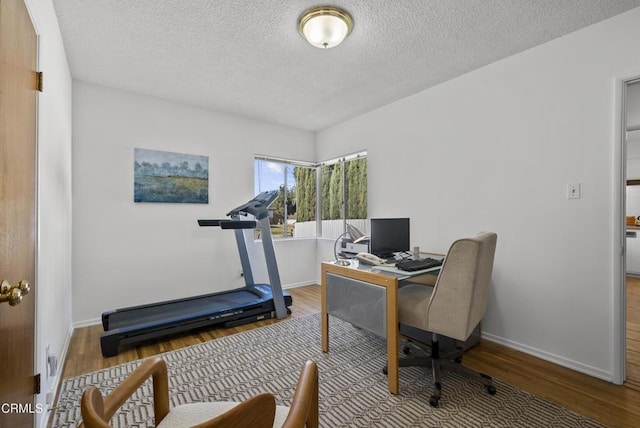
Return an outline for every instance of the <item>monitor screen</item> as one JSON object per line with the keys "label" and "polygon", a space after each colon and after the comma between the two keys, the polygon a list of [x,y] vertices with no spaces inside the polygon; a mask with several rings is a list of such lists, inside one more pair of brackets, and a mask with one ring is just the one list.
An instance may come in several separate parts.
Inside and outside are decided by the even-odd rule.
{"label": "monitor screen", "polygon": [[370,252],[380,257],[389,257],[396,252],[408,251],[410,248],[410,231],[409,218],[388,218],[384,219],[371,219],[370,222],[371,239],[370,244]]}

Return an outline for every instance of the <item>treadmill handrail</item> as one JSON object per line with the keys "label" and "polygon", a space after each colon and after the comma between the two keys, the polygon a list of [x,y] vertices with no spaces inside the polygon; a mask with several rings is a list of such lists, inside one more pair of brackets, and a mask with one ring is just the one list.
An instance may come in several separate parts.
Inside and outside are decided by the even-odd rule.
{"label": "treadmill handrail", "polygon": [[257,226],[257,222],[255,221],[231,220],[226,220],[220,222],[221,229],[255,229]]}
{"label": "treadmill handrail", "polygon": [[212,226],[215,227],[219,227],[222,229],[255,229],[257,226],[257,222],[249,220],[229,220],[225,219],[221,220],[213,220],[199,219],[198,222],[199,226],[204,227]]}
{"label": "treadmill handrail", "polygon": [[210,220],[206,219],[199,219],[198,222],[199,226],[204,227],[218,227],[220,226],[220,222],[225,220],[213,219]]}

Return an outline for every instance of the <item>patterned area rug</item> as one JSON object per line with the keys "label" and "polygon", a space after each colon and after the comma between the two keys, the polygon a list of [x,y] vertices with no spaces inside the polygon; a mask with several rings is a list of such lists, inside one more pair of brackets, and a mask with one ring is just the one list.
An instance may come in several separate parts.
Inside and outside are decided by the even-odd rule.
{"label": "patterned area rug", "polygon": [[[380,371],[387,361],[385,341],[365,331],[354,328],[349,324],[331,317],[330,353],[324,354],[320,348],[320,326],[319,313],[289,320],[171,352],[162,355],[169,367],[171,406],[192,402],[213,401],[241,401],[260,392],[274,393],[279,404],[289,405],[300,369],[307,358],[318,362],[320,377],[320,426],[328,427],[602,427],[598,423],[496,380],[497,395],[489,396],[482,386],[448,371],[443,372],[443,395],[437,408],[430,407],[428,401],[431,394],[430,373],[422,367],[400,368],[400,394],[396,396],[388,392],[386,376]],[[141,363],[137,361],[69,379],[63,382],[53,427],[76,427],[81,420],[79,399],[87,385],[94,384],[105,394],[109,392]],[[149,380],[111,421],[115,427],[140,427],[153,426],[153,414],[151,384]]]}

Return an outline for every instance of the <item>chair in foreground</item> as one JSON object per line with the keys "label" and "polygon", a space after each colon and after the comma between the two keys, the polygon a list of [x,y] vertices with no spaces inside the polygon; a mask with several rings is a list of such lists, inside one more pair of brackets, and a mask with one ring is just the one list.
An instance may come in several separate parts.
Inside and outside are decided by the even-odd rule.
{"label": "chair in foreground", "polygon": [[166,362],[157,356],[146,360],[126,379],[105,398],[95,386],[89,386],[82,395],[81,408],[84,428],[110,428],[109,421],[119,408],[149,377],[153,377],[153,402],[156,427],[240,428],[250,427],[255,428],[281,427],[286,428],[318,428],[318,370],[315,362],[307,361],[301,371],[292,401],[291,407],[276,406],[275,397],[269,393],[259,394],[240,403],[224,402],[211,402],[187,404],[169,409],[168,378]]}
{"label": "chair in foreground", "polygon": [[398,317],[400,323],[426,330],[432,334],[430,354],[423,358],[400,358],[400,366],[420,365],[432,367],[434,392],[430,399],[430,405],[437,408],[441,395],[441,366],[455,371],[461,374],[483,382],[488,393],[492,395],[496,393],[491,377],[477,372],[461,364],[463,352],[462,346],[446,354],[441,352],[438,340],[439,335],[449,337],[461,342],[466,341],[485,315],[497,239],[497,234],[485,232],[474,237],[456,240],[450,247],[434,287],[417,284],[406,285],[398,290]]}

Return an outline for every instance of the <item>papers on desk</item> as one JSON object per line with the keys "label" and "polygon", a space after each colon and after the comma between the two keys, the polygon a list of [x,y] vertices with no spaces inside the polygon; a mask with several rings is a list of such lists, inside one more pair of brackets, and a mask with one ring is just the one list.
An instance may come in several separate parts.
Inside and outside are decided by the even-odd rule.
{"label": "papers on desk", "polygon": [[382,265],[378,266],[373,266],[373,270],[379,270],[385,273],[389,273],[399,277],[410,277],[428,273],[430,272],[439,271],[441,268],[441,266],[438,266],[426,269],[415,271],[406,271],[399,269],[393,265],[386,266]]}

